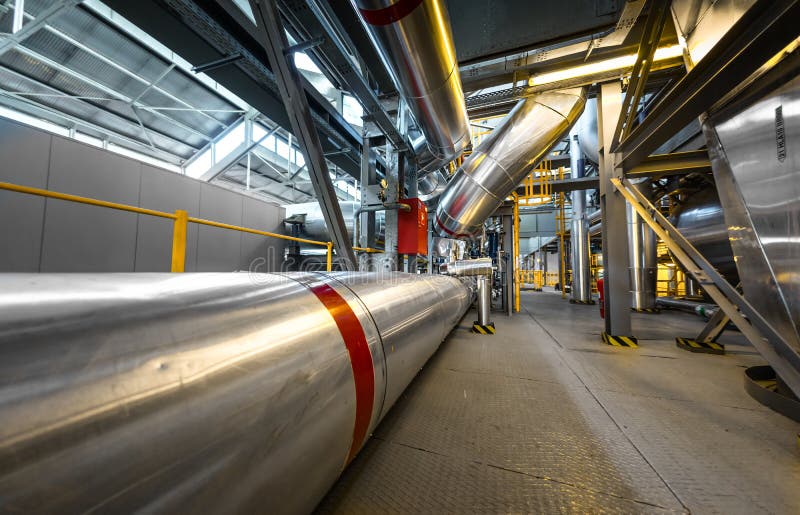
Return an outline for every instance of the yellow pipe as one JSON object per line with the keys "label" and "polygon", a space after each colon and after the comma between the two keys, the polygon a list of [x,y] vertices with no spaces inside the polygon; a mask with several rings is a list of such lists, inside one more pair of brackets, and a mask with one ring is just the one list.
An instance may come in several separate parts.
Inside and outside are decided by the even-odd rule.
{"label": "yellow pipe", "polygon": [[188,222],[243,232],[280,239],[315,245],[324,246],[329,245],[329,243],[283,235],[239,226],[193,217],[189,217]]}
{"label": "yellow pipe", "polygon": [[186,244],[188,217],[188,213],[184,210],[176,210],[175,215],[175,219],[173,223],[173,244],[172,251],[171,272],[184,272],[185,268]]}
{"label": "yellow pipe", "polygon": [[327,271],[330,272],[332,271],[332,258],[333,246],[333,242],[327,242]]}
{"label": "yellow pipe", "polygon": [[352,246],[353,250],[358,251],[370,253],[382,253],[385,251],[378,249],[366,247],[353,247]]}
{"label": "yellow pipe", "polygon": [[[295,237],[228,224],[189,216],[185,210],[178,210],[174,213],[170,213],[90,198],[4,182],[0,182],[0,189],[83,204],[171,219],[175,221],[173,229],[173,251],[171,268],[172,272],[183,272],[185,267],[186,227],[188,223],[193,223],[280,239],[313,245],[325,246],[332,250],[332,242],[325,242]],[[356,250],[371,253],[382,253],[381,249],[353,247]],[[331,253],[329,249],[329,261],[331,261]]]}
{"label": "yellow pipe", "polygon": [[0,189],[35,195],[62,200],[108,208],[148,215],[171,219],[175,219],[176,215],[168,213],[121,204],[68,194],[60,193],[42,189],[0,182]]}

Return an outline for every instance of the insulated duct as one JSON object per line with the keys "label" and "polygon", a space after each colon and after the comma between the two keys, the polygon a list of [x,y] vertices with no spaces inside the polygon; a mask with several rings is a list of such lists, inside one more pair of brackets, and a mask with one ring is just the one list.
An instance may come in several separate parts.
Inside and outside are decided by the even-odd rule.
{"label": "insulated duct", "polygon": [[443,236],[467,238],[477,234],[484,223],[513,191],[529,172],[563,136],[582,112],[586,101],[584,88],[574,88],[566,90],[539,93],[520,101],[503,121],[469,156],[448,185],[440,200],[434,223],[437,231]]}
{"label": "insulated duct", "polygon": [[6,274],[0,300],[0,511],[27,513],[310,513],[350,462],[388,410],[469,307],[473,294],[459,279],[435,275],[347,273],[323,274],[150,274]]}
{"label": "insulated duct", "polygon": [[416,140],[414,145],[418,155],[420,176],[430,173],[459,156],[470,142],[468,120],[446,4],[441,0],[404,1],[382,0],[352,0],[374,43],[424,136],[424,140]]}

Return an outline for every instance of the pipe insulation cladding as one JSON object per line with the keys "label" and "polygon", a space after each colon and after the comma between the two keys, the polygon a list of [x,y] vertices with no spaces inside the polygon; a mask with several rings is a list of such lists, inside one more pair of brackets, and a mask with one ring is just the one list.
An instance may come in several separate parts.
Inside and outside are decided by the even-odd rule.
{"label": "pipe insulation cladding", "polygon": [[484,223],[523,180],[535,164],[542,160],[556,143],[560,141],[583,111],[586,100],[586,88],[574,88],[565,90],[539,93],[520,101],[498,127],[485,139],[478,146],[459,169],[442,194],[436,213],[434,225],[438,233],[443,237],[468,238],[478,233]]}
{"label": "pipe insulation cladding", "polygon": [[7,274],[0,297],[0,512],[74,513],[85,512],[304,513],[315,507],[422,366],[465,313],[474,293],[459,280],[443,276],[363,273],[221,274]]}
{"label": "pipe insulation cladding", "polygon": [[467,114],[447,8],[443,0],[351,0],[380,55],[425,137],[414,142],[414,149],[418,156],[419,176],[432,172],[459,156],[470,142],[469,118]]}

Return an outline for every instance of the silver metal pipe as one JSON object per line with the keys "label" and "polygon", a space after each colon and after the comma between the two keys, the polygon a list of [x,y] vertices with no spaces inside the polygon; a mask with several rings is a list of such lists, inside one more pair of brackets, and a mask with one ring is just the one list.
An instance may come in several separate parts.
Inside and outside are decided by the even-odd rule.
{"label": "silver metal pipe", "polygon": [[566,90],[540,93],[520,101],[503,121],[472,153],[449,183],[441,197],[434,223],[436,230],[444,237],[468,238],[480,232],[482,225],[530,171],[531,167],[541,160],[553,145],[558,142],[584,109],[586,91],[582,87]]}
{"label": "silver metal pipe", "polygon": [[[592,300],[591,291],[591,279],[589,237],[588,231],[589,227],[586,211],[586,192],[582,190],[572,191],[572,225],[570,237],[572,272],[572,280],[571,295],[573,300],[579,302],[588,302]],[[573,131],[570,135],[570,157],[571,177],[580,178],[584,176],[584,162],[579,133]]]}
{"label": "silver metal pipe", "polygon": [[491,318],[490,314],[491,310],[491,281],[489,276],[483,275],[477,277],[477,302],[478,324],[485,326],[491,324]]}
{"label": "silver metal pipe", "polygon": [[[650,309],[655,308],[657,264],[655,233],[642,220],[630,203],[626,204],[630,268],[631,302],[631,308],[637,310]],[[645,180],[637,184],[637,188],[647,195],[650,189],[650,180]]]}
{"label": "silver metal pipe", "polygon": [[426,157],[420,147],[420,176],[437,169],[460,155],[470,142],[468,120],[447,9],[444,0],[427,0],[423,2],[397,2],[393,0],[352,0],[369,34],[425,137],[425,146],[430,155]]}
{"label": "silver metal pipe", "polygon": [[418,179],[418,197],[424,202],[428,202],[434,199],[443,193],[447,184],[447,180],[441,171],[435,171],[437,172],[430,173]]}
{"label": "silver metal pipe", "polygon": [[472,292],[456,278],[433,275],[346,273],[324,274],[141,274],[6,274],[0,294],[0,507],[1,511],[72,513],[100,510],[108,512],[307,513],[314,508],[421,367],[472,303]]}
{"label": "silver metal pipe", "polygon": [[[361,234],[361,225],[360,214],[367,212],[382,212],[395,210],[407,212],[411,212],[411,206],[404,203],[393,202],[391,203],[385,203],[377,205],[361,206],[357,208],[353,216],[353,245],[357,247]],[[377,223],[377,216],[376,218],[376,225]]]}
{"label": "silver metal pipe", "polygon": [[444,263],[440,268],[440,272],[447,275],[460,276],[468,276],[491,275],[493,270],[492,265],[492,258],[483,258],[459,260],[454,261],[450,263]]}

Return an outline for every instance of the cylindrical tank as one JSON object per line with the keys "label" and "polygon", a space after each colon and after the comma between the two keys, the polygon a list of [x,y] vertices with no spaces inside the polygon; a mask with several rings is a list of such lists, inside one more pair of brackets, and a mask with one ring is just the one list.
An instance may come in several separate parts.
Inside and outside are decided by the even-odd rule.
{"label": "cylindrical tank", "polygon": [[236,513],[310,513],[421,367],[468,308],[473,295],[459,280],[443,276],[351,273],[333,274],[6,274],[0,294],[0,502],[0,511],[28,513],[129,512]]}
{"label": "cylindrical tank", "polygon": [[716,189],[712,185],[690,195],[676,210],[673,217],[673,223],[680,232],[731,284],[735,285],[739,283],[738,275],[729,239],[729,235]]}

